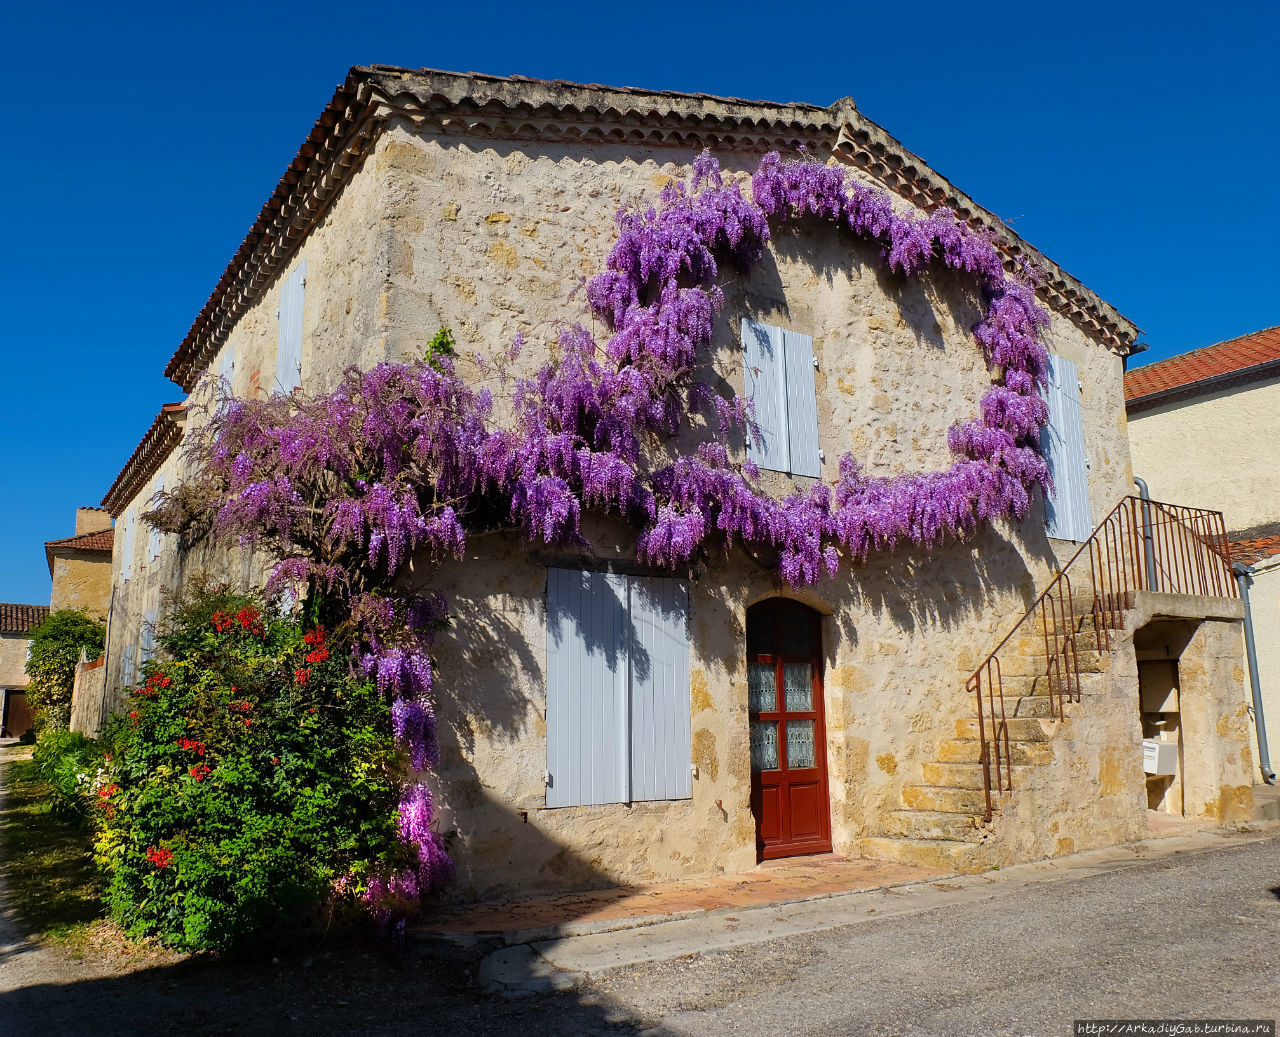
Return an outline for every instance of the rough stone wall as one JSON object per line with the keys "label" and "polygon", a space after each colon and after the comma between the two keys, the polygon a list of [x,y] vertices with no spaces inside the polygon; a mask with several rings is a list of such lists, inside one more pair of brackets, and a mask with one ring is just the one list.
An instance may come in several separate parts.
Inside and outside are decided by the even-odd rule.
{"label": "rough stone wall", "polygon": [[104,663],[95,664],[77,663],[73,687],[70,720],[70,731],[83,733],[90,737],[96,737],[105,718],[104,711],[108,704],[106,696],[106,668]]}
{"label": "rough stone wall", "polygon": [[[127,675],[123,671],[126,646],[133,646],[134,676],[139,672],[144,619],[151,609],[162,618],[165,594],[178,587],[182,562],[177,555],[175,537],[163,535],[156,544],[152,543],[151,530],[142,517],[152,504],[154,476],[123,509],[117,519],[111,567],[110,609],[105,650],[106,663],[101,677],[107,691],[105,712],[111,712],[121,701],[119,690]],[[158,471],[168,488],[176,485],[184,471],[180,447],[164,461]],[[125,579],[125,552],[129,539],[127,532],[131,522],[134,527],[129,573]]]}
{"label": "rough stone wall", "polygon": [[1222,511],[1228,532],[1280,521],[1280,473],[1275,464],[1275,444],[1280,437],[1280,378],[1169,403],[1133,414],[1127,422],[1135,472],[1148,482],[1153,498]]}
{"label": "rough stone wall", "polygon": [[1253,757],[1249,742],[1250,719],[1244,696],[1244,674],[1241,668],[1241,623],[1237,621],[1206,619],[1198,625],[1194,635],[1178,660],[1183,751],[1182,764],[1183,815],[1208,818],[1227,823],[1247,822],[1253,818]]}
{"label": "rough stone wall", "polygon": [[55,556],[50,607],[54,610],[66,608],[83,610],[99,620],[105,620],[109,610],[112,578],[112,565],[110,557],[103,552],[77,552]]}
{"label": "rough stone wall", "polygon": [[21,689],[26,687],[28,680],[25,670],[29,641],[29,635],[25,633],[16,634],[4,633],[0,635],[0,687]]}

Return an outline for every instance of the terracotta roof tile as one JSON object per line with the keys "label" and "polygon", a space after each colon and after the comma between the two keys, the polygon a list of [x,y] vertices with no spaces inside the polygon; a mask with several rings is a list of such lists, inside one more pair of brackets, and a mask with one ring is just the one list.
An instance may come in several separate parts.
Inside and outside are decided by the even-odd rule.
{"label": "terracotta roof tile", "polygon": [[1232,561],[1240,564],[1251,565],[1257,562],[1280,554],[1280,535],[1273,535],[1232,541],[1230,545]]}
{"label": "terracotta roof tile", "polygon": [[1127,402],[1176,389],[1192,386],[1204,380],[1243,371],[1259,365],[1280,360],[1280,325],[1189,352],[1128,371],[1125,375],[1125,396]]}
{"label": "terracotta roof tile", "polygon": [[25,633],[41,623],[49,614],[50,610],[49,606],[5,603],[0,603],[0,633]]}
{"label": "terracotta roof tile", "polygon": [[55,550],[69,551],[103,552],[109,555],[113,550],[114,540],[114,528],[85,533],[44,543],[46,556],[51,577],[53,575]]}
{"label": "terracotta roof tile", "polygon": [[45,548],[63,548],[82,551],[112,551],[114,542],[114,528],[108,528],[104,530],[95,531],[47,542]]}

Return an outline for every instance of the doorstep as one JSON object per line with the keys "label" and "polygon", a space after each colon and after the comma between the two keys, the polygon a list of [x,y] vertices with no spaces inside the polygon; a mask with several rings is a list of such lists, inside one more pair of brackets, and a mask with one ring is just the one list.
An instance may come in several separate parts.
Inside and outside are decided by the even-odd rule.
{"label": "doorstep", "polygon": [[417,935],[447,938],[465,942],[482,936],[499,937],[507,944],[624,930],[712,912],[819,900],[853,892],[897,886],[951,874],[941,870],[900,863],[824,854],[765,863],[745,873],[584,891],[530,896],[455,906],[440,906],[412,929]]}

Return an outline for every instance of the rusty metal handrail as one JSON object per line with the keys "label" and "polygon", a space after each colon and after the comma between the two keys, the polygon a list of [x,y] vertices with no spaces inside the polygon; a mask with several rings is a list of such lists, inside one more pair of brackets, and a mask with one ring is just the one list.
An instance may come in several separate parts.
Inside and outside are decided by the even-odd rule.
{"label": "rusty metal handrail", "polygon": [[[993,817],[992,789],[1012,791],[1011,745],[1004,699],[1004,669],[999,654],[1034,616],[1039,621],[1044,647],[1044,670],[1030,674],[1030,694],[1036,694],[1036,683],[1043,681],[1051,720],[1064,719],[1066,703],[1081,701],[1078,636],[1086,620],[1092,621],[1094,646],[1098,654],[1112,650],[1111,631],[1121,629],[1137,590],[1216,597],[1239,597],[1231,569],[1230,550],[1221,513],[1127,496],[1119,502],[1061,568],[1028,610],[966,681],[966,690],[976,698],[985,798],[985,821]],[[1090,588],[1082,600],[1089,610],[1077,620],[1069,570],[1088,552]]]}

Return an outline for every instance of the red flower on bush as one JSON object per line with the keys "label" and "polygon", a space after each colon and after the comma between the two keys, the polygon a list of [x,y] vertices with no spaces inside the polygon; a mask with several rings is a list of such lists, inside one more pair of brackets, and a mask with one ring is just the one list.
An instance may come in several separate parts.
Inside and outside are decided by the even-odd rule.
{"label": "red flower on bush", "polygon": [[186,738],[180,738],[178,742],[179,747],[186,751],[191,751],[200,756],[204,756],[206,749],[205,744],[199,741]]}
{"label": "red flower on bush", "polygon": [[310,675],[310,670],[306,668],[300,668],[295,671],[295,682],[300,685],[305,685],[309,679]]}
{"label": "red flower on bush", "polygon": [[147,848],[146,854],[147,860],[153,864],[156,868],[161,869],[167,868],[172,864],[173,852],[169,849],[154,847]]}
{"label": "red flower on bush", "polygon": [[97,794],[100,799],[104,801],[120,791],[120,785],[112,783],[99,789]]}
{"label": "red flower on bush", "polygon": [[128,716],[133,726],[137,727],[140,716],[140,713],[135,710],[129,713]]}
{"label": "red flower on bush", "polygon": [[207,764],[201,763],[189,768],[190,775],[198,782],[200,782],[211,773],[211,769]]}
{"label": "red flower on bush", "polygon": [[215,630],[220,633],[224,632],[231,628],[235,622],[234,617],[222,611],[215,611],[211,619],[211,623]]}
{"label": "red flower on bush", "polygon": [[246,606],[239,611],[235,617],[242,629],[254,634],[260,635],[265,632],[259,621],[261,613],[256,607]]}
{"label": "red flower on bush", "polygon": [[303,635],[303,642],[313,649],[306,657],[306,661],[310,663],[318,663],[326,661],[330,654],[326,644],[326,636],[323,628],[317,627]]}

